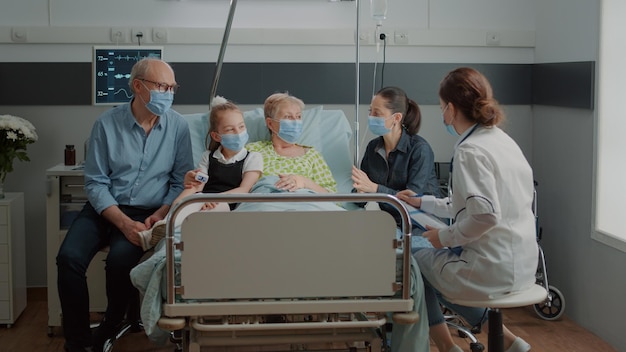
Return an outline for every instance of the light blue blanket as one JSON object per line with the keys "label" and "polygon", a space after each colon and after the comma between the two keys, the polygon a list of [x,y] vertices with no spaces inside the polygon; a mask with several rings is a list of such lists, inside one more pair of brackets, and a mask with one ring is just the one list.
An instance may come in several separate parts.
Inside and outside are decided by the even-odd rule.
{"label": "light blue blanket", "polygon": [[[320,210],[329,211],[336,210],[343,211],[345,209],[332,202],[250,202],[241,204],[234,210],[237,212],[262,211],[303,211]],[[299,189],[294,192],[289,192],[276,188],[275,183],[279,180],[278,176],[264,176],[252,188],[250,193],[273,193],[271,194],[282,193],[311,194],[315,194],[317,193],[309,189]]]}
{"label": "light blue blanket", "polygon": [[[166,296],[166,277],[165,272],[166,254],[163,240],[155,248],[154,254],[149,258],[132,269],[130,275],[133,285],[137,287],[143,297],[140,312],[144,329],[150,340],[159,345],[165,344],[169,337],[169,332],[161,330],[157,325],[162,312],[162,305]],[[346,210],[333,202],[252,202],[240,204],[234,212],[267,211],[313,211],[317,210],[332,211],[341,211]],[[275,176],[267,176],[259,180],[252,189],[250,193],[285,193],[274,186],[279,177]],[[296,193],[315,193],[314,191],[307,189],[299,189]],[[174,236],[180,238],[180,229],[176,229]],[[177,263],[180,258],[180,254],[174,255]],[[177,266],[176,275],[176,281],[179,282],[178,278],[179,272]]]}

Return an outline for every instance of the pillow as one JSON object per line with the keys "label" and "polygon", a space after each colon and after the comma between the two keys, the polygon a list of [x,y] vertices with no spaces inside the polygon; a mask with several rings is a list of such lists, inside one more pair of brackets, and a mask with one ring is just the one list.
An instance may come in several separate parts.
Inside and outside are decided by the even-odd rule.
{"label": "pillow", "polygon": [[[352,134],[349,123],[342,110],[324,110],[322,106],[304,110],[302,114],[303,126],[303,132],[298,142],[300,144],[313,147],[322,154],[332,173],[337,183],[337,193],[350,193],[352,188],[351,174],[352,160],[350,145]],[[206,149],[205,140],[208,129],[208,113],[183,115],[188,122],[191,134],[194,165],[198,164],[202,154]],[[244,119],[249,136],[249,143],[253,142],[270,139],[270,133],[265,124],[265,119],[262,107],[244,112]]]}
{"label": "pillow", "polygon": [[183,115],[188,124],[190,130],[190,134],[194,167],[198,165],[201,159],[202,155],[206,149],[205,139],[208,132],[208,113],[197,113],[195,114],[187,114]]}

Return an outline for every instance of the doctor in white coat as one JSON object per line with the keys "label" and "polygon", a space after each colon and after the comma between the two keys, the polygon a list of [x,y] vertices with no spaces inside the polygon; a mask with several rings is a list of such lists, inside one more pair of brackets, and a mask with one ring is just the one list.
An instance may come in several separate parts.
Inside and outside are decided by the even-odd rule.
{"label": "doctor in white coat", "polygon": [[[458,297],[484,299],[529,287],[534,284],[538,255],[535,228],[535,218],[532,212],[533,190],[533,177],[531,168],[517,144],[497,126],[504,120],[504,115],[493,95],[489,82],[481,73],[471,68],[459,68],[449,72],[440,85],[439,95],[444,124],[449,132],[459,137],[455,147],[451,168],[450,197],[445,199],[436,199],[432,196],[416,197],[414,193],[408,190],[398,193],[399,198],[434,215],[451,218],[454,225],[439,230],[431,229],[423,234],[435,247],[420,249],[414,254],[425,281],[430,329],[430,334],[440,351],[453,352],[462,351],[453,341],[439,308],[437,292],[446,297]],[[526,352],[531,346],[505,328],[504,346],[507,352]],[[462,315],[467,312],[471,316],[475,309],[461,307],[457,312]]]}

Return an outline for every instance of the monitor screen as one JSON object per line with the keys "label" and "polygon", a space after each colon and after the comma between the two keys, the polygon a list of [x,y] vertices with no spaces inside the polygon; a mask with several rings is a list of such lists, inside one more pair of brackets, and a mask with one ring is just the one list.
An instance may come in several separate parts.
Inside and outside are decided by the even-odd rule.
{"label": "monitor screen", "polygon": [[93,49],[92,73],[93,89],[93,105],[118,105],[130,101],[132,94],[128,83],[132,67],[138,61],[146,57],[150,57],[163,58],[163,47],[132,46],[104,47],[95,46]]}

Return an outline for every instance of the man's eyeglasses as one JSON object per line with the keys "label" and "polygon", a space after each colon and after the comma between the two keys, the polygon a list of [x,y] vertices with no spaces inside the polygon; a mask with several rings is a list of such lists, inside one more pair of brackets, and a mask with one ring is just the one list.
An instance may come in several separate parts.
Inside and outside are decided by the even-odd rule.
{"label": "man's eyeglasses", "polygon": [[285,115],[281,118],[275,118],[272,120],[279,121],[282,119],[293,120],[300,120],[302,119],[301,115],[295,115],[297,116],[289,115]]}
{"label": "man's eyeglasses", "polygon": [[178,90],[179,86],[178,84],[172,85],[170,85],[149,80],[141,78],[139,78],[140,81],[147,82],[154,84],[156,86],[158,91],[162,93],[169,91],[173,93],[174,94],[176,94],[177,90]]}

